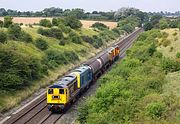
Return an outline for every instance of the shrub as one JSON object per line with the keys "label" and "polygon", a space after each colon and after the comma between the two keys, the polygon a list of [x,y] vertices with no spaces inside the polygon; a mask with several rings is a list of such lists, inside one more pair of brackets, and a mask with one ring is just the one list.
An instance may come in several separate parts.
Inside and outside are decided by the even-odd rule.
{"label": "shrub", "polygon": [[180,58],[180,53],[179,51],[176,55],[176,58]]}
{"label": "shrub", "polygon": [[28,25],[30,26],[28,27],[33,28],[33,25],[31,24]]}
{"label": "shrub", "polygon": [[101,29],[99,30],[108,29],[108,28],[105,24],[98,22],[97,22],[91,25],[93,26],[90,27]]}
{"label": "shrub", "polygon": [[59,24],[65,25],[65,20],[62,18],[53,18],[52,21],[52,25],[57,26],[61,25]]}
{"label": "shrub", "polygon": [[152,23],[150,22],[146,22],[148,23],[145,23],[143,27],[145,31],[151,30],[153,27]]}
{"label": "shrub", "polygon": [[165,47],[169,46],[171,43],[171,41],[167,39],[163,41],[162,45]]}
{"label": "shrub", "polygon": [[3,21],[0,20],[0,27],[3,27]]}
{"label": "shrub", "polygon": [[153,102],[155,103],[151,103],[146,106],[146,114],[153,118],[159,118],[163,115],[162,114],[165,110],[166,109],[164,104],[160,102]]}
{"label": "shrub", "polygon": [[76,18],[72,16],[69,16],[65,18],[66,22],[65,20],[65,25],[71,27],[73,29],[77,29],[82,27],[82,23]]}
{"label": "shrub", "polygon": [[71,42],[79,44],[81,44],[82,40],[80,36],[76,33],[72,31],[69,33],[69,36],[71,40]]}
{"label": "shrub", "polygon": [[29,43],[33,41],[32,38],[33,37],[29,34],[23,31],[21,34],[20,40],[21,38],[21,40],[26,42]]}
{"label": "shrub", "polygon": [[65,39],[61,39],[59,42],[59,46],[60,45],[64,46],[66,43]]}
{"label": "shrub", "polygon": [[12,19],[13,21],[13,18],[9,16],[5,16],[4,19],[4,27],[8,28],[12,23],[13,25]]}
{"label": "shrub", "polygon": [[179,71],[180,69],[180,63],[176,61],[172,60],[169,58],[163,58],[161,62],[161,66],[163,70],[167,73],[168,72],[172,72]]}
{"label": "shrub", "polygon": [[93,38],[92,38],[88,36],[81,36],[82,40],[90,44],[94,43],[93,42]]}
{"label": "shrub", "polygon": [[40,28],[38,30],[39,35],[40,34],[48,37],[52,37],[58,39],[59,39],[63,38],[63,34],[61,29],[57,28],[46,29]]}
{"label": "shrub", "polygon": [[21,27],[17,24],[14,24],[10,25],[10,27],[8,29],[9,38],[13,40],[18,40],[20,38],[21,34]]}
{"label": "shrub", "polygon": [[47,50],[48,49],[48,45],[46,41],[44,39],[40,38],[36,39],[35,43],[36,41],[35,46],[41,50]]}
{"label": "shrub", "polygon": [[172,52],[174,48],[175,47],[170,47],[170,52]]}
{"label": "shrub", "polygon": [[48,27],[52,27],[51,21],[47,19],[42,19],[41,21],[40,19],[39,25],[41,26]]}
{"label": "shrub", "polygon": [[96,35],[92,35],[94,36],[92,37],[94,42],[93,43],[92,45],[96,48],[98,48],[102,46],[103,44],[103,42],[101,38]]}
{"label": "shrub", "polygon": [[0,31],[0,43],[5,43],[7,39],[7,34],[2,31]]}
{"label": "shrub", "polygon": [[46,65],[50,68],[53,68],[58,66],[59,65],[66,64],[71,62],[75,62],[76,60],[80,60],[79,59],[76,53],[74,52],[68,52],[70,51],[66,52],[68,51],[64,52],[60,52],[55,50],[48,50],[47,52],[46,50],[46,55],[44,61]]}
{"label": "shrub", "polygon": [[120,29],[126,31],[128,33],[134,32],[132,31],[134,30],[132,26],[128,25],[123,25],[125,26],[119,28],[122,28]]}
{"label": "shrub", "polygon": [[[14,89],[19,89],[24,87],[25,86],[30,84],[32,80],[37,79],[41,77],[43,73],[42,70],[42,66],[40,62],[41,61],[30,56],[28,56],[23,53],[14,52],[11,48],[7,49],[4,49],[0,48],[0,58],[7,58],[5,59],[1,59],[0,74],[0,89],[4,89],[8,91]],[[45,74],[45,71],[44,72]]]}
{"label": "shrub", "polygon": [[177,32],[175,32],[174,31],[173,36],[177,36]]}
{"label": "shrub", "polygon": [[59,24],[58,27],[60,29],[64,32],[66,33],[70,33],[71,32],[71,28],[66,26],[63,24]]}

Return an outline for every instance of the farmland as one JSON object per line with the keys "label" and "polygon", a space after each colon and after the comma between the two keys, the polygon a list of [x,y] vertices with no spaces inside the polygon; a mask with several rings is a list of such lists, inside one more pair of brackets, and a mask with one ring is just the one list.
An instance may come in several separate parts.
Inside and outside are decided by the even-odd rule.
{"label": "farmland", "polygon": [[[47,16],[47,18],[39,17],[14,17],[13,20],[14,23],[18,23],[29,24],[39,23],[39,21],[43,19],[47,19],[52,20],[52,18],[48,18]],[[93,21],[85,20],[81,20],[81,24],[82,23],[84,28],[88,28],[93,24],[97,22],[100,22],[106,25],[111,28],[111,29],[116,27],[117,26],[117,22],[113,22],[103,21]],[[0,20],[3,20],[3,17],[0,17]]]}

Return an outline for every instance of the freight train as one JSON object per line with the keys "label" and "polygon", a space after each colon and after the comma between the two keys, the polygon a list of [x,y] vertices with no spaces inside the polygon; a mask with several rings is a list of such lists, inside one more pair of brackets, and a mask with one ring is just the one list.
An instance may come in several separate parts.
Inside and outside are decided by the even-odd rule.
{"label": "freight train", "polygon": [[[103,52],[99,54],[99,55],[83,64],[82,66],[75,69],[68,74],[61,78],[56,82],[52,85],[48,87],[47,92],[47,106],[49,110],[49,111],[56,112],[63,112],[70,105],[74,102],[75,102],[78,97],[85,91],[89,88],[92,83],[106,70],[107,70],[112,63],[117,60],[120,54],[120,48],[122,44],[121,45],[117,44],[119,45],[114,45],[114,46],[107,49]],[[132,38],[133,34],[126,38],[128,41],[131,37]],[[138,31],[137,31],[133,33],[135,36]]]}
{"label": "freight train", "polygon": [[53,86],[48,87],[47,92],[47,99],[48,109],[51,111],[64,111],[65,107],[66,109],[69,103],[70,104],[74,102],[81,93],[87,89],[88,89],[92,82],[98,78],[104,70],[106,70],[118,57],[120,52],[118,46],[114,46],[116,47],[111,47],[97,57],[92,59],[85,63],[80,67],[75,69],[52,85]]}

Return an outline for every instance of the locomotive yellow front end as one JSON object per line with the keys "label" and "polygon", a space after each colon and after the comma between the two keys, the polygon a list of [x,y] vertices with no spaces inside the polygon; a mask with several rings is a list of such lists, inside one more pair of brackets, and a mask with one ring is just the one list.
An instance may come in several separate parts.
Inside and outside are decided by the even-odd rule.
{"label": "locomotive yellow front end", "polygon": [[51,111],[63,111],[68,101],[67,90],[66,88],[58,87],[60,86],[53,85],[53,86],[48,88],[47,91],[47,101],[48,109]]}

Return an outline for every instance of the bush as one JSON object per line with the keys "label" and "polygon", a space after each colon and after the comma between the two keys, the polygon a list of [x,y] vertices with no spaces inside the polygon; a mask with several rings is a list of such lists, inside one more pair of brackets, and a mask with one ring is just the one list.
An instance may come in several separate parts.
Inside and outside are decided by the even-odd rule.
{"label": "bush", "polygon": [[165,105],[163,103],[159,102],[154,102],[156,103],[151,103],[147,105],[146,110],[146,114],[153,118],[159,118],[163,115],[162,114],[165,110]]}
{"label": "bush", "polygon": [[126,31],[128,33],[134,32],[132,31],[134,30],[132,26],[128,25],[123,25],[125,26],[119,28],[122,28],[120,29]]}
{"label": "bush", "polygon": [[152,23],[150,22],[146,22],[148,23],[145,23],[143,27],[145,31],[151,30],[153,27]]}
{"label": "bush", "polygon": [[82,40],[80,36],[76,33],[72,31],[69,33],[69,36],[71,40],[71,42],[79,44],[81,44]]}
{"label": "bush", "polygon": [[58,26],[62,24],[63,25],[65,25],[65,20],[62,18],[53,18],[52,21],[52,25],[54,26]]}
{"label": "bush", "polygon": [[8,28],[12,23],[13,25],[12,19],[13,21],[13,18],[9,16],[5,16],[4,19],[4,27]]}
{"label": "bush", "polygon": [[21,36],[21,27],[17,24],[14,24],[10,25],[10,27],[8,29],[9,38],[13,40],[18,40]]}
{"label": "bush", "polygon": [[7,39],[7,34],[2,31],[0,31],[0,43],[5,43]]}
{"label": "bush", "polygon": [[71,28],[66,26],[63,24],[59,24],[58,27],[60,29],[64,32],[66,33],[70,33],[71,32]]}
{"label": "bush", "polygon": [[90,27],[96,28],[100,30],[106,29],[110,29],[104,24],[99,22],[97,22],[91,25],[93,26]]}
{"label": "bush", "polygon": [[170,59],[171,58],[163,58],[161,62],[161,66],[162,68],[166,73],[171,72],[179,71],[180,69],[180,62],[175,61]]}
{"label": "bush", "polygon": [[40,38],[36,39],[35,43],[36,41],[35,46],[41,50],[43,50],[43,51],[48,49],[48,45],[46,41],[44,40],[45,39]]}
{"label": "bush", "polygon": [[3,21],[0,20],[0,28],[3,27]]}
{"label": "bush", "polygon": [[48,50],[47,52],[46,50],[46,55],[44,61],[46,65],[50,68],[53,68],[63,64],[67,64],[71,62],[75,62],[75,61],[79,60],[79,58],[75,52],[68,52],[70,51],[66,52],[68,51],[64,52],[60,52],[55,50]]}
{"label": "bush", "polygon": [[176,58],[180,58],[180,53],[179,51],[176,55]]}
{"label": "bush", "polygon": [[46,29],[40,28],[38,29],[38,33],[47,37],[52,37],[60,40],[61,39],[64,37],[61,29],[57,28]]}
{"label": "bush", "polygon": [[41,21],[40,19],[39,25],[41,26],[48,27],[52,27],[51,21],[47,19],[42,19]]}
{"label": "bush", "polygon": [[21,34],[20,40],[21,38],[21,40],[26,42],[29,43],[33,41],[32,38],[33,37],[29,34],[23,31]]}
{"label": "bush", "polygon": [[96,48],[98,48],[102,46],[103,44],[103,42],[101,38],[96,35],[92,35],[94,36],[92,37],[94,42],[93,43],[92,45]]}
{"label": "bush", "polygon": [[82,23],[76,18],[72,16],[69,16],[65,18],[66,22],[65,20],[65,25],[71,27],[73,29],[77,29],[82,27]]}
{"label": "bush", "polygon": [[82,40],[90,44],[94,43],[93,42],[93,38],[92,38],[88,36],[81,36]]}
{"label": "bush", "polygon": [[[33,80],[40,78],[45,71],[43,73],[42,69],[43,69],[41,62],[40,64],[40,60],[34,58],[30,56],[28,56],[23,53],[14,52],[11,48],[7,49],[4,49],[0,48],[0,55],[1,61],[0,70],[0,89],[3,89],[9,91],[13,89],[20,89],[24,87],[25,86],[30,85]],[[2,58],[6,58],[7,59],[2,59]]]}
{"label": "bush", "polygon": [[167,39],[163,41],[162,45],[165,47],[169,46],[171,43],[171,41]]}
{"label": "bush", "polygon": [[175,32],[174,31],[173,36],[177,36],[177,32]]}

